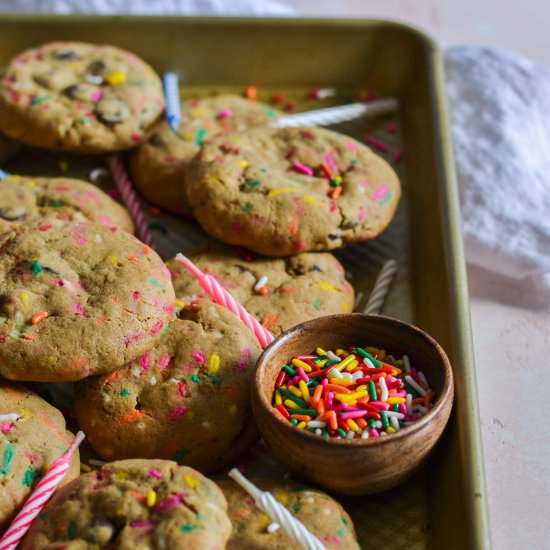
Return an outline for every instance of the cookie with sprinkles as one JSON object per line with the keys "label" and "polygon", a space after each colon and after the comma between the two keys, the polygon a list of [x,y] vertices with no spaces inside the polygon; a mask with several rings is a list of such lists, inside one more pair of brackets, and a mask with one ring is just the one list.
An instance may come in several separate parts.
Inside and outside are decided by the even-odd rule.
{"label": "cookie with sprinkles", "polygon": [[216,484],[193,469],[165,460],[125,460],[105,464],[98,470],[81,476],[57,492],[35,521],[20,546],[20,550],[75,549],[196,550],[223,550],[231,532],[231,525],[227,515],[227,503],[221,491]]}
{"label": "cookie with sprinkles", "polygon": [[57,178],[10,176],[0,181],[0,233],[9,228],[34,219],[50,216],[70,222],[96,222],[106,226],[118,228],[133,234],[133,223],[127,211],[104,192],[94,185],[81,180],[70,178]]}
{"label": "cookie with sprinkles", "polygon": [[186,184],[185,171],[191,160],[200,149],[201,145],[207,142],[217,135],[240,131],[255,127],[265,127],[276,118],[279,113],[267,105],[234,95],[224,95],[207,98],[186,100],[181,103],[182,119],[177,131],[173,130],[165,120],[156,126],[149,139],[138,148],[131,158],[131,169],[133,180],[143,196],[151,202],[167,210],[181,214],[190,214],[190,208],[187,202],[185,191]]}
{"label": "cookie with sprinkles", "polygon": [[7,136],[30,145],[52,149],[85,153],[101,153],[128,149],[142,142],[164,107],[161,81],[152,68],[134,54],[112,46],[73,42],[54,42],[21,52],[8,65],[0,82],[0,128]]}
{"label": "cookie with sprinkles", "polygon": [[187,197],[195,217],[208,233],[226,243],[245,246],[261,254],[272,256],[283,256],[305,251],[332,250],[351,242],[373,239],[379,235],[393,218],[401,193],[398,177],[388,163],[364,145],[347,136],[324,129],[283,128],[279,129],[262,128],[217,137],[204,146],[192,162],[187,173]]}
{"label": "cookie with sprinkles", "polygon": [[[304,253],[285,258],[273,258],[257,257],[249,253],[239,253],[233,248],[213,244],[202,252],[189,257],[205,272],[212,274],[234,297],[270,331],[277,334],[307,320],[329,314],[352,312],[354,304],[354,290],[345,278],[344,268],[331,253]],[[204,292],[194,278],[185,268],[173,258],[166,263],[171,273],[176,295],[184,300],[191,296],[203,296]]]}
{"label": "cookie with sprinkles", "polygon": [[17,227],[0,234],[0,375],[7,379],[37,381],[70,381],[115,370],[149,350],[159,341],[173,316],[175,298],[169,272],[157,254],[129,233],[92,223],[69,223],[53,218],[44,218]]}
{"label": "cookie with sprinkles", "polygon": [[[59,411],[35,394],[22,386],[3,381],[0,385],[0,534],[8,524],[48,468],[69,446],[73,438],[72,434],[66,430],[65,420]],[[73,456],[70,468],[62,482],[66,483],[79,475],[79,455],[77,450]]]}
{"label": "cookie with sprinkles", "polygon": [[155,348],[120,370],[104,376],[90,378],[80,382],[74,410],[78,421],[98,454],[107,460],[126,458],[169,458],[206,472],[217,468],[231,460],[231,453],[244,441],[250,444],[250,436],[256,437],[255,431],[250,431],[251,415],[249,408],[250,381],[260,349],[252,332],[227,310],[207,300],[186,306],[179,314],[180,318],[172,322],[168,333]]}
{"label": "cookie with sprinkles", "polygon": [[[360,546],[357,541],[352,520],[340,504],[323,492],[303,485],[291,482],[280,482],[273,480],[253,480],[254,484],[264,491],[269,491],[282,504],[313,534],[322,542],[327,550],[359,550]],[[228,512],[233,529],[226,549],[253,550],[264,548],[272,550],[301,550],[302,546],[285,532],[277,523],[273,521],[255,504],[254,499],[231,479],[218,482],[228,502]]]}

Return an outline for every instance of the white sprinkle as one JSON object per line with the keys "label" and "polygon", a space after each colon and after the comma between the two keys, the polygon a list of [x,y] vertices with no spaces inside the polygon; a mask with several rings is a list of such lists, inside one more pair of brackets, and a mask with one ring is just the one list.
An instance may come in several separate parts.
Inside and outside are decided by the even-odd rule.
{"label": "white sprinkle", "polygon": [[361,439],[367,439],[369,438],[369,434],[368,430],[364,430],[361,434]]}
{"label": "white sprinkle", "polygon": [[109,403],[111,401],[111,397],[107,394],[103,394],[103,399],[105,403]]}
{"label": "white sprinkle", "polygon": [[98,234],[96,234],[95,237],[95,241],[98,243],[102,243],[103,241],[102,237]]}
{"label": "white sprinkle", "polygon": [[399,420],[405,419],[404,418],[405,416],[401,413],[393,411],[388,410],[387,412],[386,410],[386,415],[391,418],[395,418]]}
{"label": "white sprinkle", "polygon": [[342,374],[339,370],[334,367],[333,367],[329,370],[328,375],[328,377],[331,378],[343,378]]}
{"label": "white sprinkle", "polygon": [[407,392],[406,399],[406,405],[407,411],[409,415],[412,414],[412,394],[408,393]]}
{"label": "white sprinkle", "polygon": [[88,461],[91,466],[99,467],[105,464],[107,462],[98,459],[90,458]]}
{"label": "white sprinkle", "polygon": [[374,425],[375,429],[379,429],[382,428],[383,425],[381,421],[375,421]]}
{"label": "white sprinkle", "polygon": [[359,370],[353,373],[352,372],[352,377],[354,381],[356,381],[360,378],[364,377],[364,373],[361,371]]}
{"label": "white sprinkle", "polygon": [[405,377],[405,381],[422,396],[426,396],[426,392],[410,375],[406,375]]}
{"label": "white sprinkle", "polygon": [[346,439],[353,439],[355,434],[354,435],[354,431],[350,430],[351,431],[348,431],[346,435]]}
{"label": "white sprinkle", "polygon": [[106,169],[102,168],[95,168],[89,173],[89,177],[92,182],[96,182],[101,179],[109,175]]}
{"label": "white sprinkle", "polygon": [[352,380],[353,382],[353,375],[352,377],[351,373],[345,372],[340,374],[343,379]]}
{"label": "white sprinkle", "polygon": [[419,371],[417,372],[418,376],[429,392],[430,390],[429,384],[423,372]]}
{"label": "white sprinkle", "polygon": [[151,377],[149,381],[151,385],[155,385],[157,384],[157,380],[155,376]]}
{"label": "white sprinkle", "polygon": [[396,416],[390,416],[390,422],[392,427],[397,431],[401,430],[400,429],[399,422]]}
{"label": "white sprinkle", "polygon": [[141,374],[141,370],[140,367],[135,367],[131,369],[131,372],[134,377],[139,378]]}
{"label": "white sprinkle", "polygon": [[273,533],[277,531],[280,527],[280,526],[278,523],[274,522],[270,524],[269,524],[267,528],[268,533],[272,534]]}
{"label": "white sprinkle", "polygon": [[322,435],[322,430],[320,428],[316,428],[314,433],[319,436]]}
{"label": "white sprinkle", "polygon": [[337,93],[335,89],[331,88],[321,88],[316,91],[316,97],[319,99],[324,99],[332,97],[334,97]]}
{"label": "white sprinkle", "polygon": [[261,288],[262,288],[267,285],[268,280],[268,276],[264,275],[261,277],[260,277],[254,286],[254,290],[255,292],[259,292]]}
{"label": "white sprinkle", "polygon": [[8,413],[4,414],[0,414],[0,422],[13,422],[17,421],[20,417],[20,415],[16,413]]}
{"label": "white sprinkle", "polygon": [[410,372],[411,368],[410,360],[409,359],[407,355],[404,355],[403,358],[403,363],[405,372]]}
{"label": "white sprinkle", "polygon": [[102,84],[103,80],[103,79],[100,75],[96,75],[89,74],[85,75],[85,80],[90,83],[98,85]]}
{"label": "white sprinkle", "polygon": [[336,361],[341,362],[341,358],[336,355],[333,351],[329,350],[327,353],[327,357],[331,360],[335,360]]}
{"label": "white sprinkle", "polygon": [[381,436],[387,436],[388,434],[387,432],[383,431],[378,434]]}
{"label": "white sprinkle", "polygon": [[382,402],[386,402],[389,396],[389,394],[385,379],[384,377],[380,377],[378,381],[380,386],[381,391],[380,398]]}
{"label": "white sprinkle", "polygon": [[376,368],[374,364],[372,362],[368,357],[364,357],[366,358],[363,358],[363,363],[369,368]]}
{"label": "white sprinkle", "polygon": [[145,428],[145,424],[142,422],[138,422],[136,425],[138,429],[143,429]]}
{"label": "white sprinkle", "polygon": [[307,425],[308,428],[325,428],[326,426],[326,422],[314,420],[310,421],[309,421]]}

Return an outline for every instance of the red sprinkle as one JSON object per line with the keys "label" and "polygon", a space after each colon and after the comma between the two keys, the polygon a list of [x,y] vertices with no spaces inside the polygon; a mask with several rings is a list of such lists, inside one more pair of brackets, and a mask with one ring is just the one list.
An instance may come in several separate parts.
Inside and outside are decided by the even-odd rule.
{"label": "red sprinkle", "polygon": [[382,152],[387,153],[389,152],[389,149],[387,145],[383,142],[377,138],[371,135],[367,135],[364,139],[365,143]]}

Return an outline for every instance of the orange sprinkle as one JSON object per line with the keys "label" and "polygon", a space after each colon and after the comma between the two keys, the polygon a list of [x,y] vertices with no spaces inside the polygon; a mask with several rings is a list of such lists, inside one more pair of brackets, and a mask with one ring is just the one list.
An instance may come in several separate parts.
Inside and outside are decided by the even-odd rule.
{"label": "orange sprinkle", "polygon": [[292,220],[289,224],[288,234],[292,236],[296,234],[298,230],[298,224],[296,220]]}
{"label": "orange sprinkle", "polygon": [[332,430],[336,430],[338,427],[336,413],[334,410],[330,410],[332,411],[328,411],[324,416],[328,420],[330,427]]}
{"label": "orange sprinkle", "polygon": [[137,256],[133,255],[129,255],[127,259],[135,264],[138,260]]}
{"label": "orange sprinkle", "polygon": [[128,494],[134,498],[136,500],[140,502],[144,502],[146,499],[146,497],[138,491],[134,489],[131,489],[127,491],[127,495]]}
{"label": "orange sprinkle", "polygon": [[325,404],[323,400],[320,400],[316,407],[316,409],[319,415],[323,415],[325,412]]}
{"label": "orange sprinkle", "polygon": [[257,89],[255,86],[251,85],[248,85],[245,91],[245,96],[250,99],[256,99],[257,95]]}
{"label": "orange sprinkle", "polygon": [[330,198],[335,199],[339,198],[342,193],[342,187],[340,186],[333,188],[329,194]]}
{"label": "orange sprinkle", "polygon": [[427,408],[429,408],[431,404],[432,400],[434,396],[434,392],[427,392],[424,397],[424,406]]}
{"label": "orange sprinkle", "polygon": [[367,422],[362,418],[358,418],[355,420],[358,426],[363,429],[364,428],[367,426]]}
{"label": "orange sprinkle", "polygon": [[315,389],[313,395],[310,400],[311,404],[316,407],[321,398],[323,390],[323,386],[322,385],[318,385]]}
{"label": "orange sprinkle", "polygon": [[357,400],[357,404],[360,406],[365,406],[369,401],[369,397],[367,396],[365,396]]}
{"label": "orange sprinkle", "polygon": [[269,329],[280,319],[280,315],[278,314],[273,314],[267,317],[266,317],[262,323],[264,327],[264,328]]}
{"label": "orange sprinkle", "polygon": [[153,251],[148,245],[144,245],[143,247],[143,251],[146,255],[150,255]]}
{"label": "orange sprinkle", "polygon": [[141,418],[144,414],[142,411],[138,410],[133,410],[126,414],[121,417],[119,421],[122,423],[131,423],[135,422]]}
{"label": "orange sprinkle", "polygon": [[335,392],[347,394],[348,393],[353,393],[348,389],[344,386],[342,386],[334,384],[326,384],[328,385],[324,386],[327,391],[333,391]]}
{"label": "orange sprinkle", "polygon": [[295,294],[297,291],[298,290],[294,287],[283,287],[278,289],[278,292],[282,294],[282,293],[287,294]]}
{"label": "orange sprinkle", "polygon": [[307,422],[311,420],[311,418],[309,415],[291,414],[291,418],[294,418],[300,421],[305,421]]}
{"label": "orange sprinkle", "polygon": [[119,380],[125,377],[127,373],[127,369],[122,369],[124,370],[114,371],[106,376],[103,380],[103,385]]}
{"label": "orange sprinkle", "polygon": [[41,311],[32,316],[31,321],[32,324],[35,325],[39,323],[48,317],[48,315],[49,315],[47,311]]}
{"label": "orange sprinkle", "polygon": [[258,290],[258,294],[262,295],[263,296],[267,295],[269,292],[269,290],[267,286],[263,286]]}

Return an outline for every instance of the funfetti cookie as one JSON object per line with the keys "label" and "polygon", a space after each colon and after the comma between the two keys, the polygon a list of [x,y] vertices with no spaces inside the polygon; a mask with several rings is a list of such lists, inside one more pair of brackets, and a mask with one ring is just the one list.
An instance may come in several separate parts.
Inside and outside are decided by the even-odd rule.
{"label": "funfetti cookie", "polygon": [[[323,492],[303,485],[291,482],[279,482],[272,480],[253,480],[254,484],[264,491],[268,491],[313,534],[322,542],[327,550],[359,550],[352,521],[340,504]],[[218,482],[228,502],[228,512],[232,525],[231,537],[227,545],[227,549],[242,550],[301,550],[301,546],[276,523],[271,520],[255,503],[253,498],[231,479]]]}
{"label": "funfetti cookie", "polygon": [[129,364],[123,369],[104,376],[90,378],[79,383],[75,409],[76,418],[98,454],[107,460],[126,458],[171,458],[205,472],[213,470],[229,461],[240,439],[249,436],[251,413],[249,409],[250,382],[260,349],[253,333],[235,316],[225,309],[208,301],[204,300],[185,307],[180,313],[180,318],[172,322],[169,331],[154,349]]}
{"label": "funfetti cookie", "polygon": [[373,239],[380,234],[392,219],[400,197],[400,185],[397,176],[388,163],[364,145],[347,136],[324,129],[283,128],[279,129],[261,128],[217,137],[207,144],[190,164],[187,174],[187,198],[195,217],[208,233],[226,243],[245,246],[261,254],[272,256],[284,256],[306,251],[332,250],[351,242]]}
{"label": "funfetti cookie", "polygon": [[20,546],[20,550],[90,550],[95,549],[150,550],[224,550],[231,531],[231,526],[226,512],[227,504],[222,492],[213,482],[194,470],[166,460],[126,460],[105,464],[98,470],[81,476],[57,492],[35,521]]}
{"label": "funfetti cookie", "polygon": [[159,78],[150,66],[133,54],[112,46],[73,42],[54,42],[22,52],[10,62],[0,82],[0,130],[10,137],[29,145],[52,149],[85,153],[102,153],[127,149],[141,143],[164,108],[162,86]]}
{"label": "funfetti cookie", "polygon": [[186,183],[185,171],[189,163],[203,144],[209,141],[216,135],[245,130],[249,128],[266,126],[276,118],[277,114],[275,110],[264,104],[234,95],[223,95],[209,98],[182,101],[181,107],[182,120],[176,132],[164,120],[156,126],[148,140],[141,145],[132,155],[130,164],[133,180],[142,195],[152,203],[172,212],[183,214],[191,214],[185,192]]}
{"label": "funfetti cookie", "polygon": [[[191,256],[192,261],[198,265],[202,270],[215,276],[220,284],[226,288],[234,297],[270,331],[277,334],[309,319],[331,314],[351,312],[354,306],[354,290],[346,280],[343,267],[331,253],[304,253],[284,258],[268,258],[247,254],[239,254],[232,248],[213,244],[203,252]],[[201,296],[205,294],[195,279],[180,263],[173,259],[166,263],[172,274],[173,283],[177,296],[185,301],[186,297]]]}
{"label": "funfetti cookie", "polygon": [[[2,533],[48,468],[69,446],[73,439],[72,434],[66,430],[64,417],[58,410],[32,392],[20,386],[1,380],[0,388],[0,533]],[[80,463],[78,450],[73,455],[70,467],[62,481],[62,485],[78,476]]]}
{"label": "funfetti cookie", "polygon": [[57,178],[10,176],[0,181],[0,233],[9,228],[41,217],[50,216],[66,221],[87,221],[96,222],[109,227],[117,228],[133,233],[133,223],[128,213],[125,209],[97,187],[84,181],[71,178]]}
{"label": "funfetti cookie", "polygon": [[91,223],[69,223],[53,218],[44,218],[14,228],[0,235],[0,376],[10,379],[36,381],[71,381],[117,369],[151,349],[160,339],[173,315],[175,297],[168,270],[154,251],[126,232]]}

